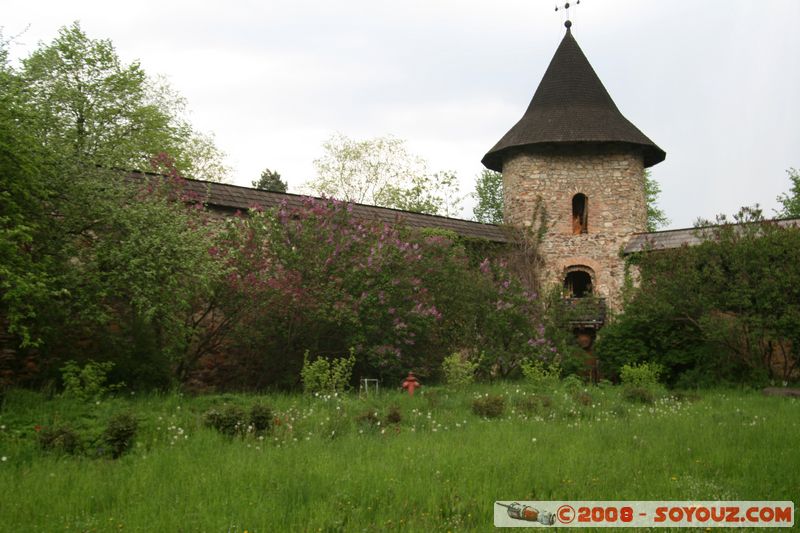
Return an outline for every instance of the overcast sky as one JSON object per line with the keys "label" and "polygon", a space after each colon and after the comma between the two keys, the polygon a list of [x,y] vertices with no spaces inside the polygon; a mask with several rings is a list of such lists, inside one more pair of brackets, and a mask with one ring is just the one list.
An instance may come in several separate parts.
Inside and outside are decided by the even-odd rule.
{"label": "overcast sky", "polygon": [[[407,0],[403,2],[378,0],[275,0],[210,2],[139,0],[135,2],[0,0],[3,33],[8,37],[28,28],[11,49],[15,57],[27,55],[40,41],[51,42],[60,27],[78,19],[91,38],[111,38],[124,61],[138,59],[149,74],[163,74],[188,101],[194,126],[213,135],[227,155],[234,183],[247,186],[266,167],[280,171],[294,192],[314,174],[313,160],[321,155],[321,143],[337,131],[356,139],[391,134],[407,140],[410,150],[428,160],[432,170],[456,170],[464,193],[471,192],[483,156],[522,115],[562,37],[563,14],[552,0]],[[790,187],[785,169],[800,166],[800,3],[796,0],[585,0],[570,9],[573,33],[622,113],[667,153],[667,160],[652,169],[662,188],[661,204],[675,228],[689,226],[699,215],[708,218],[758,201],[772,215],[776,196]],[[470,218],[472,201],[467,200],[464,218]]]}

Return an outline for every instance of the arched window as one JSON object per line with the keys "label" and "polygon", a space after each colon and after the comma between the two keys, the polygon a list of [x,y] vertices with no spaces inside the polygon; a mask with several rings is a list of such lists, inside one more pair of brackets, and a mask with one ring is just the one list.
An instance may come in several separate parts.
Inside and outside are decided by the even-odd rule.
{"label": "arched window", "polygon": [[572,201],[572,231],[574,235],[588,233],[588,197],[582,193],[578,193],[573,196]]}
{"label": "arched window", "polygon": [[564,286],[567,297],[572,298],[579,298],[590,297],[593,291],[591,274],[583,270],[572,270],[572,269],[567,272],[564,282]]}

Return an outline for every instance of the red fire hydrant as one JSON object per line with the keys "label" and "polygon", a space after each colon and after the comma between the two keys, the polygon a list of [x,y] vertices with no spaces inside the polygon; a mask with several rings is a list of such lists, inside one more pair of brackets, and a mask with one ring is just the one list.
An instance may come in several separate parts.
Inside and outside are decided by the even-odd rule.
{"label": "red fire hydrant", "polygon": [[413,372],[409,372],[408,376],[405,379],[402,384],[402,388],[407,390],[410,396],[414,396],[414,390],[419,387],[421,387],[421,384],[414,375]]}

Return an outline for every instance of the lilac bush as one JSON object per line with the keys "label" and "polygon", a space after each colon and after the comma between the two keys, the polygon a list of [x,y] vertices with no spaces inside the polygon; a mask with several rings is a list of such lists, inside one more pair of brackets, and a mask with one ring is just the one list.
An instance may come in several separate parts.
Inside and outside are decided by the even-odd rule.
{"label": "lilac bush", "polygon": [[472,266],[467,248],[455,235],[412,230],[398,223],[359,220],[352,214],[352,205],[336,201],[306,198],[298,208],[285,204],[274,210],[253,209],[248,217],[238,217],[226,223],[210,253],[227,266],[227,275],[219,290],[226,292],[222,311],[237,318],[216,365],[226,368],[227,387],[297,386],[305,350],[315,357],[340,358],[353,349],[357,360],[354,377],[378,377],[392,380],[412,368],[426,378],[439,372],[443,358],[457,350],[483,356],[484,372],[506,375],[517,369],[521,360],[546,352],[552,347],[544,337],[540,303],[536,295],[525,291],[500,260],[485,259],[479,268]]}

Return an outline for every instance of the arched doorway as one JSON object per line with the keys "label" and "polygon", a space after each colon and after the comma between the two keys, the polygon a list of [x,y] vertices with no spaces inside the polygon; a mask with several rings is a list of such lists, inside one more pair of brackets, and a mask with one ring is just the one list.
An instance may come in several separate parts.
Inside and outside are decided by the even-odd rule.
{"label": "arched doorway", "polygon": [[583,298],[592,296],[593,292],[593,282],[591,273],[579,267],[570,267],[567,272],[564,281],[564,287],[567,298]]}
{"label": "arched doorway", "polygon": [[603,322],[597,318],[597,298],[594,298],[594,273],[592,269],[584,265],[573,265],[566,269],[564,277],[564,291],[566,304],[577,343],[585,351],[584,368],[585,377],[596,383],[599,378],[599,368],[598,361],[593,352],[593,348],[598,329]]}

